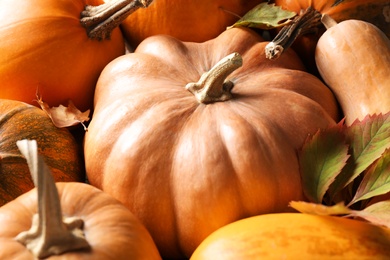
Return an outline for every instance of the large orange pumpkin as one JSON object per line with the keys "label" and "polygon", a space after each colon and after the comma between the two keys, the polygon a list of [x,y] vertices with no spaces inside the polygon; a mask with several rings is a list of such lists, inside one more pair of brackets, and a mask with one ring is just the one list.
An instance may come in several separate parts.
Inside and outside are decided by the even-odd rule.
{"label": "large orange pumpkin", "polygon": [[37,89],[50,106],[66,105],[70,98],[80,110],[86,110],[92,107],[94,89],[98,77],[101,71],[108,62],[125,53],[124,44],[120,29],[115,29],[110,40],[100,41],[88,38],[86,29],[80,24],[80,15],[86,4],[99,5],[103,0],[77,0],[73,1],[65,0],[1,0],[0,5],[0,63],[0,98],[17,100],[37,105],[35,101]]}
{"label": "large orange pumpkin", "polygon": [[[326,14],[328,15],[338,22],[350,19],[356,19],[365,21],[374,24],[379,28],[390,38],[390,2],[387,0],[310,0],[274,0],[273,2],[284,9],[298,13],[310,7],[321,14]],[[320,23],[318,18],[314,24],[314,28],[317,28],[317,32],[305,34],[298,37],[292,47],[301,57],[310,70],[316,71],[314,57],[315,48],[318,40],[325,30],[325,29]],[[310,25],[310,22],[306,22],[305,25]]]}
{"label": "large orange pumpkin", "polygon": [[[265,0],[203,0],[199,1],[185,0],[155,0],[148,8],[140,9],[133,13],[122,22],[121,27],[126,38],[133,47],[137,46],[141,41],[150,36],[158,34],[167,34],[184,41],[202,42],[214,38],[231,25],[252,8]],[[116,2],[116,0],[106,0],[107,3]]]}
{"label": "large orange pumpkin", "polygon": [[303,71],[303,65],[297,56],[291,51],[276,61],[267,60],[264,55],[265,42],[259,35],[248,29],[233,28],[226,31],[215,39],[201,43],[183,42],[169,36],[153,36],[142,42],[135,51],[114,60],[104,69],[98,81],[95,97],[95,112],[86,134],[84,146],[87,176],[91,184],[97,186],[121,201],[141,220],[151,233],[163,257],[189,257],[200,242],[213,231],[226,224],[244,217],[270,212],[285,211],[289,202],[295,198],[302,198],[301,184],[296,151],[301,146],[307,135],[335,123],[338,118],[337,104],[332,93],[319,79]]}
{"label": "large orange pumpkin", "polygon": [[41,109],[19,101],[0,99],[0,206],[10,201],[34,187],[26,161],[22,156],[15,143],[21,139],[36,139],[39,145],[39,151],[45,159],[54,176],[55,181],[60,181],[65,182],[74,181],[81,182],[85,180],[85,173],[80,148],[71,133],[65,128],[60,129],[54,126],[49,117]]}

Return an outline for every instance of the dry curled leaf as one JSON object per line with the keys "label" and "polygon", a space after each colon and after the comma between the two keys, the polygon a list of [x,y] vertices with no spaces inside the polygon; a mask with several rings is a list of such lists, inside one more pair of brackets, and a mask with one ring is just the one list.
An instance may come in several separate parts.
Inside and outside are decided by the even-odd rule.
{"label": "dry curled leaf", "polygon": [[73,126],[78,124],[82,124],[85,130],[88,130],[84,123],[85,122],[89,121],[90,110],[83,112],[76,108],[76,107],[70,99],[68,105],[68,106],[59,105],[58,107],[48,107],[50,106],[41,99],[43,98],[39,96],[39,93],[37,93],[37,101],[40,106],[47,114],[51,119],[54,125],[59,128],[63,128]]}
{"label": "dry curled leaf", "polygon": [[342,215],[351,214],[352,210],[345,206],[344,202],[341,202],[332,206],[327,206],[322,204],[300,201],[291,201],[289,205],[289,206],[302,213],[318,215]]}

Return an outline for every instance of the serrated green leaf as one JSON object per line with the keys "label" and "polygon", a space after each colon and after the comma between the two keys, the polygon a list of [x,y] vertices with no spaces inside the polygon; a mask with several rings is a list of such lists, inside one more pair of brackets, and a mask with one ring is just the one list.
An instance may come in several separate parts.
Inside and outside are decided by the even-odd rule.
{"label": "serrated green leaf", "polygon": [[390,191],[390,149],[387,149],[382,156],[369,167],[362,180],[356,192],[354,197],[349,205],[351,205],[359,201],[367,199],[384,194]]}
{"label": "serrated green leaf", "polygon": [[341,202],[337,204],[332,206],[328,206],[320,204],[301,201],[291,201],[289,205],[291,207],[302,213],[318,215],[344,215],[351,214],[352,210],[345,206],[343,202]]}
{"label": "serrated green leaf", "polygon": [[259,29],[268,30],[279,27],[281,27],[289,23],[294,16],[296,16],[296,12],[288,11],[283,9],[279,6],[275,6],[275,4],[269,4],[264,2],[256,6],[248,12],[240,19],[238,21],[228,28],[237,27],[250,27]]}
{"label": "serrated green leaf", "polygon": [[351,216],[359,217],[364,219],[374,224],[384,226],[390,228],[390,200],[385,200],[387,201],[381,201],[374,204],[362,210],[358,211],[353,211],[351,212]]}
{"label": "serrated green leaf", "polygon": [[335,194],[352,182],[357,177],[364,171],[383,154],[385,150],[390,148],[390,112],[384,115],[381,114],[377,115],[367,116],[363,121],[355,121],[351,126],[346,129],[346,133],[347,143],[349,143],[351,148],[351,158],[340,174],[337,177],[329,189],[331,194]]}
{"label": "serrated green leaf", "polygon": [[321,203],[326,192],[331,184],[344,167],[349,156],[348,153],[348,146],[345,142],[344,136],[342,132],[343,127],[339,124],[337,126],[322,130],[317,131],[312,137],[306,141],[298,155],[302,180],[303,191],[306,197],[311,201],[317,203]]}

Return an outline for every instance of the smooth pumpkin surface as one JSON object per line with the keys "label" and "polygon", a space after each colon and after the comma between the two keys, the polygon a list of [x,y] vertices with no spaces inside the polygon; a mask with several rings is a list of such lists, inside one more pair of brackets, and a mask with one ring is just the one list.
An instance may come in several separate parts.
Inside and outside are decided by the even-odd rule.
{"label": "smooth pumpkin surface", "polygon": [[196,250],[190,259],[194,260],[209,259],[287,259],[365,259],[388,259],[390,252],[390,229],[372,225],[366,222],[338,217],[312,215],[297,213],[284,213],[280,214],[269,214],[243,219],[225,226],[216,231],[206,238]]}
{"label": "smooth pumpkin surface", "polygon": [[[61,203],[63,215],[69,217],[79,217],[84,221],[83,230],[86,239],[91,246],[91,250],[84,250],[69,252],[56,256],[52,256],[47,259],[91,259],[95,260],[100,259],[161,259],[153,241],[150,235],[143,225],[134,216],[131,212],[115,199],[88,184],[71,182],[65,183],[56,183]],[[5,260],[22,259],[36,259],[28,249],[21,243],[14,239],[20,232],[29,230],[32,224],[33,215],[37,212],[37,193],[35,188],[10,202],[0,208],[0,251],[0,258]]]}
{"label": "smooth pumpkin surface", "polygon": [[[266,59],[264,53],[266,42],[256,33],[248,29],[233,28],[226,31],[215,39],[202,43],[183,42],[169,36],[153,36],[142,42],[134,52],[115,59],[102,72],[96,88],[94,114],[85,137],[84,148],[87,175],[90,183],[115,197],[123,203],[138,217],[151,233],[163,257],[171,258],[189,256],[202,240],[217,228],[244,217],[265,213],[285,211],[289,202],[294,198],[302,198],[300,177],[296,152],[308,135],[320,128],[335,124],[338,114],[337,104],[332,93],[319,79],[303,71],[303,64],[292,50],[276,61]],[[196,82],[219,61],[232,52],[242,53],[243,65],[225,79],[234,83],[231,100],[201,104],[185,87],[187,83]]]}
{"label": "smooth pumpkin surface", "polygon": [[124,43],[120,29],[115,29],[110,40],[100,41],[89,39],[86,30],[80,23],[80,15],[86,4],[97,5],[103,1],[89,0],[38,0],[34,1],[24,0],[1,0],[0,5],[0,58],[0,98],[17,100],[36,105],[36,95],[37,89],[42,97],[50,106],[67,105],[69,98],[73,101],[76,107],[84,111],[92,107],[94,90],[98,76],[105,65],[113,59],[125,53]]}
{"label": "smooth pumpkin surface", "polygon": [[55,180],[64,182],[85,180],[85,173],[80,149],[71,133],[66,128],[60,129],[55,127],[44,111],[34,106],[19,101],[0,99],[0,206],[14,199],[20,195],[30,190],[34,187],[25,158],[21,154],[16,145],[16,141],[23,139],[36,139],[39,144],[39,150],[52,172]]}
{"label": "smooth pumpkin surface", "polygon": [[[322,14],[326,14],[328,15],[338,22],[350,19],[356,19],[361,20],[375,24],[379,28],[390,38],[390,18],[389,14],[390,8],[390,2],[386,0],[310,0],[274,0],[273,2],[284,9],[300,13],[301,10],[305,10],[310,6]],[[315,66],[314,56],[316,45],[320,36],[324,33],[325,29],[323,27],[319,27],[317,33],[306,34],[298,38],[292,47],[301,57],[309,69],[314,70]]]}
{"label": "smooth pumpkin surface", "polygon": [[339,102],[344,114],[346,123],[350,125],[357,119],[362,120],[368,115],[390,112],[390,41],[382,31],[372,24],[358,20],[346,20],[331,27],[322,35],[318,42],[315,55],[317,66],[321,76],[335,94]]}
{"label": "smooth pumpkin surface", "polygon": [[[215,0],[211,1],[207,0],[196,1],[186,0],[175,0],[174,3],[169,0],[155,0],[148,8],[140,9],[133,13],[121,24],[125,37],[133,47],[136,47],[141,41],[150,36],[160,34],[167,34],[184,41],[202,42],[216,37],[227,28],[226,27],[231,25],[252,8],[265,0]],[[109,2],[114,0],[105,0]]]}

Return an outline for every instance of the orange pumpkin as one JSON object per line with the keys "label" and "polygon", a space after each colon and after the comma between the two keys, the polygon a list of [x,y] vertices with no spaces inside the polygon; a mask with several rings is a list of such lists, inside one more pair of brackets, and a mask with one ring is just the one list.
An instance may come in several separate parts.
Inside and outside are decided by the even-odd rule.
{"label": "orange pumpkin", "polygon": [[45,101],[51,106],[66,105],[70,98],[79,109],[84,111],[92,107],[94,90],[98,76],[107,63],[125,52],[122,34],[118,28],[114,31],[110,40],[101,41],[90,39],[87,35],[86,29],[80,24],[80,15],[86,4],[99,5],[103,0],[38,0],[34,1],[26,0],[1,0],[0,5],[0,35],[1,39],[0,46],[0,98],[17,100],[36,105],[36,92],[39,91]]}
{"label": "orange pumpkin", "polygon": [[388,259],[390,252],[390,229],[373,225],[367,222],[332,216],[321,216],[297,213],[285,213],[283,214],[270,214],[248,218],[227,225],[214,232],[201,243],[192,256],[190,260],[197,260],[222,259],[226,260],[247,259],[322,259],[326,260],[341,259]]}
{"label": "orange pumpkin", "polygon": [[[175,0],[173,4],[171,0],[155,0],[148,8],[140,9],[133,13],[122,22],[121,27],[126,38],[132,47],[136,47],[141,41],[150,36],[160,34],[167,34],[184,41],[202,42],[214,38],[226,29],[226,27],[231,25],[252,8],[265,0],[216,0],[212,1],[206,0],[199,1],[185,0]],[[110,3],[116,2],[116,0],[105,0]]]}
{"label": "orange pumpkin", "polygon": [[21,139],[35,139],[39,144],[39,151],[45,159],[51,170],[55,180],[64,182],[73,181],[81,182],[85,180],[85,173],[80,148],[70,132],[66,129],[60,129],[54,126],[52,122],[42,110],[34,106],[19,101],[0,99],[0,200],[0,205],[3,205],[34,187],[30,175],[28,167],[25,160],[17,149],[16,142]]}
{"label": "orange pumpkin", "polygon": [[[150,235],[146,229],[132,213],[120,203],[107,194],[87,184],[71,182],[64,183],[58,182],[56,186],[58,190],[62,206],[63,215],[69,217],[78,217],[82,219],[84,223],[83,229],[86,239],[92,247],[92,250],[71,251],[59,256],[52,256],[48,259],[64,259],[68,257],[72,259],[137,259],[141,260],[146,259],[161,259],[157,249]],[[30,251],[22,244],[14,239],[20,233],[27,230],[31,227],[33,215],[37,212],[36,188],[24,194],[0,208],[0,221],[2,224],[0,227],[0,258],[6,260],[20,259],[31,260],[36,259]]]}
{"label": "orange pumpkin", "polygon": [[150,235],[143,225],[134,216],[131,212],[115,199],[88,184],[71,182],[55,184],[50,172],[46,166],[43,159],[37,151],[36,140],[21,140],[17,144],[22,153],[27,159],[36,188],[18,197],[0,208],[0,258],[4,260],[19,259],[29,260],[46,258],[55,259],[142,259],[161,260],[158,251]]}
{"label": "orange pumpkin", "polygon": [[217,228],[244,217],[265,213],[285,211],[289,202],[294,198],[302,198],[301,184],[296,151],[310,133],[333,124],[338,117],[337,103],[332,93],[319,79],[303,71],[303,64],[292,50],[276,61],[267,60],[264,55],[265,42],[259,35],[248,29],[233,28],[224,32],[215,39],[201,43],[184,42],[169,36],[153,36],[142,42],[134,52],[115,59],[104,69],[98,81],[95,96],[95,112],[85,137],[84,148],[87,175],[90,183],[117,198],[139,218],[151,233],[163,257],[171,258],[189,256],[202,240]]}
{"label": "orange pumpkin", "polygon": [[[293,11],[299,14],[301,10],[305,10],[310,7],[312,8],[321,14],[326,14],[333,18],[335,21],[339,22],[350,19],[356,19],[366,21],[375,25],[379,28],[390,38],[390,19],[389,21],[390,3],[388,0],[336,0],[328,1],[330,0],[274,0],[273,2],[284,9]],[[314,59],[315,48],[318,40],[325,30],[325,29],[320,23],[319,19],[321,16],[319,18],[311,22],[317,30],[317,33],[311,33],[300,35],[292,46],[294,49],[300,56],[310,70],[316,73],[316,67]],[[306,25],[310,25],[310,23],[306,23]]]}

